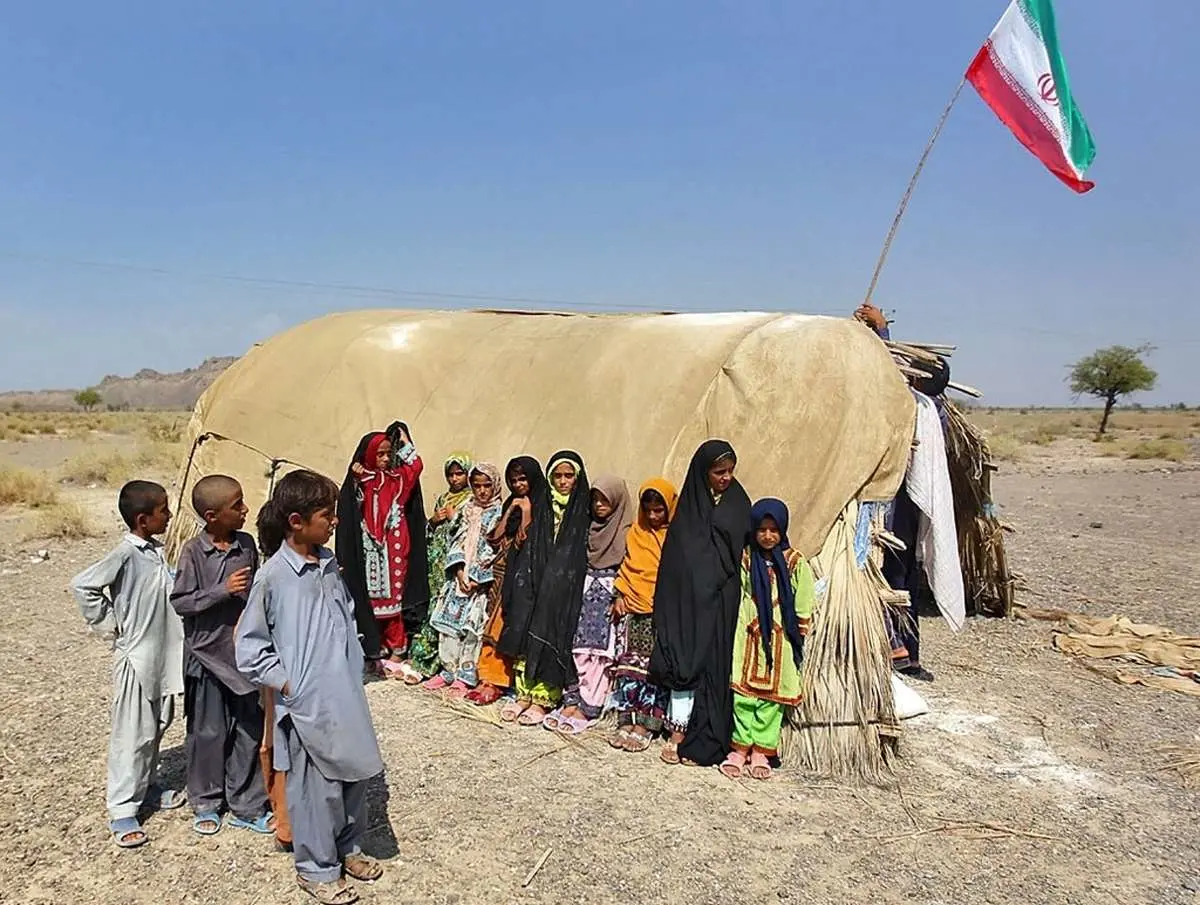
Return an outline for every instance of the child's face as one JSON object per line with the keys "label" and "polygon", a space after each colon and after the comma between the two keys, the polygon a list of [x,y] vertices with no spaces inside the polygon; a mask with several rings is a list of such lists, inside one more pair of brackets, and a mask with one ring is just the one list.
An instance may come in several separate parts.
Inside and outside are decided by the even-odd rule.
{"label": "child's face", "polygon": [[574,489],[577,478],[576,466],[568,462],[563,462],[556,465],[551,474],[551,481],[556,491],[562,495],[569,495]]}
{"label": "child's face", "polygon": [[766,551],[771,551],[780,544],[782,535],[778,525],[773,518],[767,516],[760,524],[755,533],[756,542],[759,547]]}
{"label": "child's face", "polygon": [[171,515],[168,498],[164,494],[150,514],[141,514],[136,517],[136,525],[142,534],[148,537],[162,534],[166,531],[171,519]]}
{"label": "child's face", "polygon": [[666,504],[655,497],[641,503],[642,512],[649,527],[653,530],[661,529],[668,524],[668,512]]}
{"label": "child's face", "polygon": [[591,501],[592,514],[596,520],[601,521],[605,520],[611,516],[614,510],[610,502],[604,494],[598,490],[593,489],[591,493],[592,500]]}
{"label": "child's face", "polygon": [[292,513],[288,520],[292,538],[295,543],[301,545],[326,545],[331,538],[338,521],[333,506],[314,511],[307,519],[297,513]]}
{"label": "child's face", "polygon": [[451,464],[446,471],[446,476],[449,488],[453,492],[458,493],[465,489],[468,483],[468,474],[459,464]]}
{"label": "child's face", "polygon": [[385,439],[379,444],[374,465],[376,470],[385,470],[389,468],[391,463],[392,445],[390,439]]}
{"label": "child's face", "polygon": [[206,511],[204,515],[205,521],[210,533],[219,536],[226,536],[243,528],[248,511],[240,486],[225,502],[219,509]]}
{"label": "child's face", "polygon": [[708,482],[711,492],[718,494],[723,494],[733,482],[736,465],[735,460],[727,457],[719,460],[708,469]]}
{"label": "child's face", "polygon": [[491,480],[488,476],[482,473],[474,473],[470,479],[470,484],[475,502],[480,506],[485,506],[490,503],[495,493],[495,489]]}
{"label": "child's face", "polygon": [[528,477],[523,470],[517,469],[513,469],[507,476],[507,481],[510,491],[516,497],[521,498],[528,497],[530,490],[530,485]]}

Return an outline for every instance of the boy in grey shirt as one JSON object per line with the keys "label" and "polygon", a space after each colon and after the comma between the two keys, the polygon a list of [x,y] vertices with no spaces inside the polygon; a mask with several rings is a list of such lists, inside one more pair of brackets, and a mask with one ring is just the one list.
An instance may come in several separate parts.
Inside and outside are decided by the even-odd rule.
{"label": "boy in grey shirt", "polygon": [[153,787],[162,736],[173,720],[174,696],[183,692],[183,629],[179,618],[170,605],[171,575],[156,536],[165,532],[171,518],[166,491],[161,485],[146,481],[130,481],[120,491],[117,508],[130,531],[110,554],[72,579],[71,586],[87,624],[105,636],[112,636],[114,656],[112,724],[108,762],[107,805],[113,842],[124,849],[140,846],[149,840],[136,815],[143,806],[153,809],[181,808],[187,798],[179,790],[160,790]]}

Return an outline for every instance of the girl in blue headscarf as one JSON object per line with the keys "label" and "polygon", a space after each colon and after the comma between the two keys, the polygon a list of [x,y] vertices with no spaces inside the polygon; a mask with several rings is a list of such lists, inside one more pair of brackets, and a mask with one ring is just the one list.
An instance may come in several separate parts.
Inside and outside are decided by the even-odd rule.
{"label": "girl in blue headscarf", "polygon": [[749,758],[749,776],[765,780],[771,777],[770,759],[777,755],[785,708],[798,704],[802,698],[801,675],[804,647],[815,600],[813,572],[804,557],[790,547],[787,534],[789,514],[784,502],[769,498],[758,501],[751,509],[749,544],[743,555],[741,570],[741,600],[734,642],[731,684],[733,691],[733,729],[730,752],[719,769],[733,780],[741,776]]}

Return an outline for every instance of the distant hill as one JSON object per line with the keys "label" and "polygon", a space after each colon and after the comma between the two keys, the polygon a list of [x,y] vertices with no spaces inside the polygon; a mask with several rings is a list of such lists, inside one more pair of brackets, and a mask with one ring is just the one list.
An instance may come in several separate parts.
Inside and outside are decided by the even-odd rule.
{"label": "distant hill", "polygon": [[[180,411],[192,409],[199,397],[223,371],[236,361],[237,357],[214,357],[206,360],[199,367],[173,373],[161,373],[152,369],[143,369],[131,377],[107,376],[94,387],[103,400],[99,408]],[[74,410],[79,407],[73,401],[78,389],[6,392],[0,393],[0,410],[22,409],[51,411]]]}

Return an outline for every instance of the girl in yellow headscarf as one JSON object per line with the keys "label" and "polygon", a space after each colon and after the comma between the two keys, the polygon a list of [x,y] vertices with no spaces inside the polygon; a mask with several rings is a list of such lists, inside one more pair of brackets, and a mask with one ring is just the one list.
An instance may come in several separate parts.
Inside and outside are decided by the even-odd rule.
{"label": "girl in yellow headscarf", "polygon": [[662,477],[646,481],[639,490],[639,513],[627,537],[627,550],[614,584],[617,595],[613,605],[613,616],[616,623],[616,657],[612,670],[614,681],[613,700],[619,715],[618,728],[610,740],[611,746],[634,753],[644,752],[649,746],[652,737],[662,729],[669,694],[648,680],[649,660],[654,648],[653,602],[663,543],[677,500],[676,489]]}

